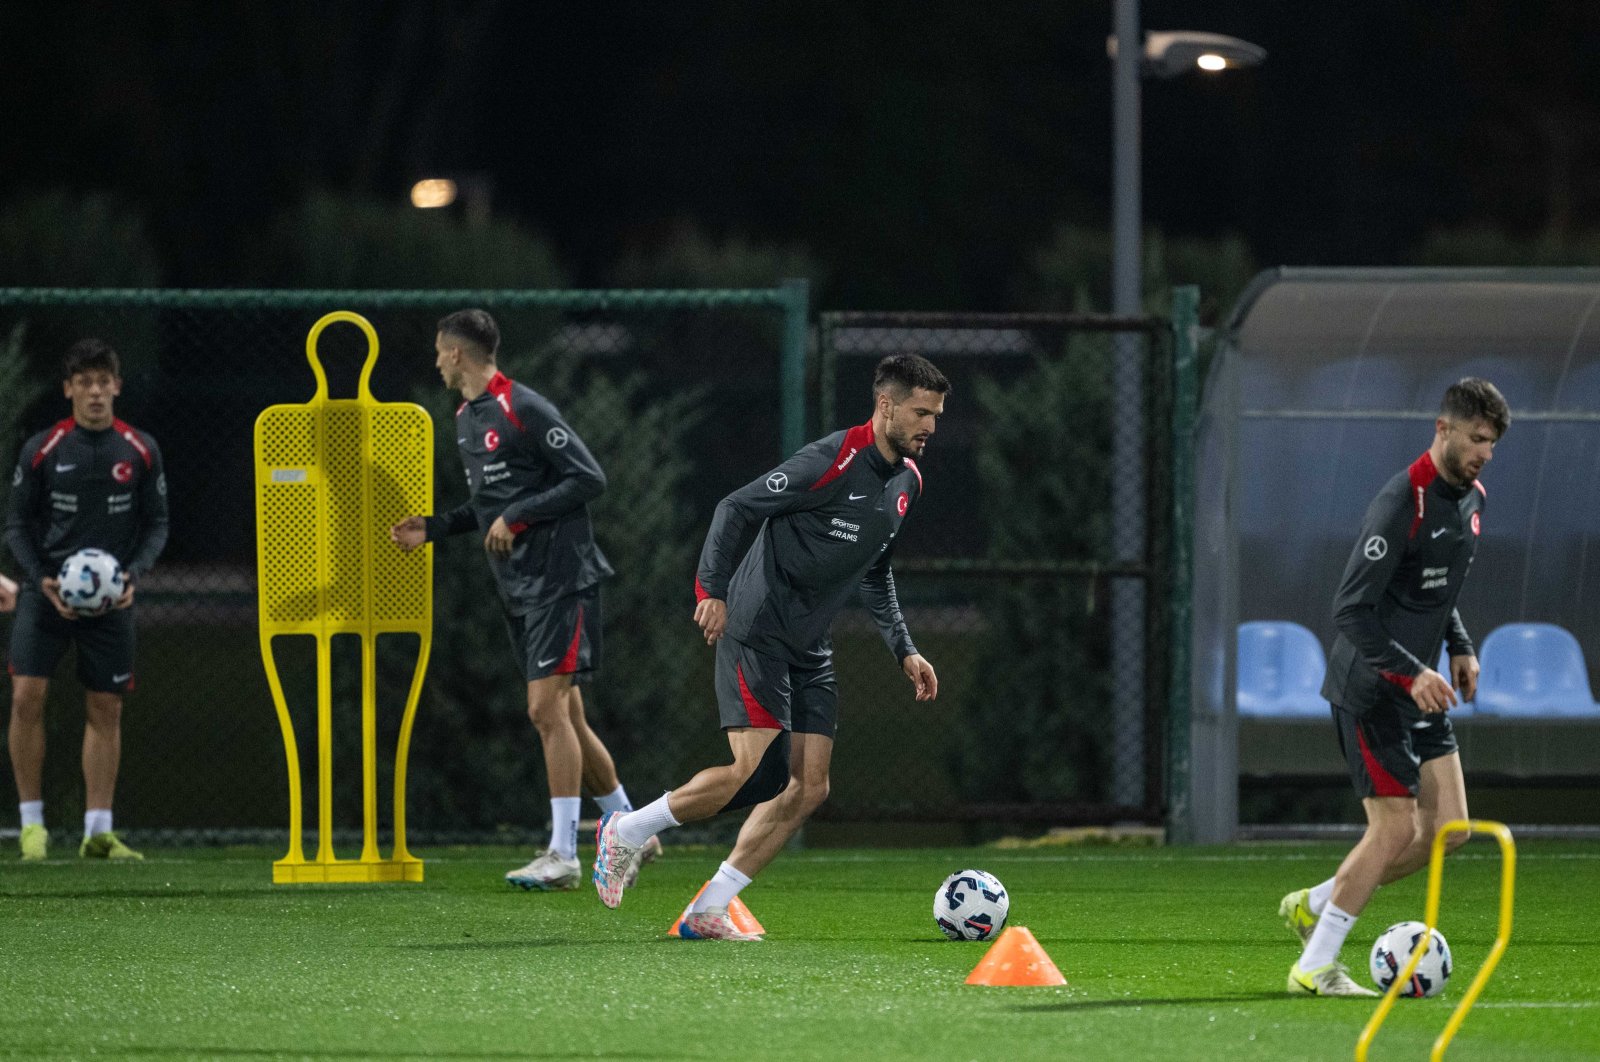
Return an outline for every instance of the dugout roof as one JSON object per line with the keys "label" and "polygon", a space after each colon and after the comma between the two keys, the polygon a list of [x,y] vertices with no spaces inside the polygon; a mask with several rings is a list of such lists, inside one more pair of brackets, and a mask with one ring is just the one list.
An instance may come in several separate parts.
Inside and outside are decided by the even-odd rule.
{"label": "dugout roof", "polygon": [[1443,389],[1466,374],[1489,378],[1511,405],[1512,425],[1481,478],[1487,494],[1482,541],[1459,605],[1476,643],[1504,622],[1537,621],[1560,624],[1579,636],[1594,685],[1600,690],[1600,270],[1512,270],[1277,269],[1256,277],[1222,332],[1206,380],[1198,431],[1195,554],[1195,711],[1197,720],[1233,716],[1233,633],[1242,620],[1291,619],[1311,629],[1327,649],[1334,638],[1331,601],[1368,504],[1382,484],[1428,447]]}

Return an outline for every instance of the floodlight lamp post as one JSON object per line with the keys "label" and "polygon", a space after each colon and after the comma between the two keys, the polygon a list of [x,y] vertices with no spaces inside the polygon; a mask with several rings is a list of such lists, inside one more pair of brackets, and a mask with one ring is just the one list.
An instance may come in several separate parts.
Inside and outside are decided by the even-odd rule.
{"label": "floodlight lamp post", "polygon": [[[1193,71],[1214,72],[1261,63],[1266,50],[1246,41],[1217,34],[1182,31],[1140,33],[1138,0],[1114,0],[1114,33],[1106,42],[1113,69],[1112,308],[1118,317],[1136,317],[1142,312],[1141,129],[1140,79],[1169,78]],[[1112,803],[1130,807],[1146,804],[1144,766],[1146,594],[1149,580],[1124,576],[1111,580],[1112,668]],[[1112,549],[1116,562],[1133,565],[1146,563],[1146,512],[1144,342],[1139,331],[1117,332],[1113,370]]]}

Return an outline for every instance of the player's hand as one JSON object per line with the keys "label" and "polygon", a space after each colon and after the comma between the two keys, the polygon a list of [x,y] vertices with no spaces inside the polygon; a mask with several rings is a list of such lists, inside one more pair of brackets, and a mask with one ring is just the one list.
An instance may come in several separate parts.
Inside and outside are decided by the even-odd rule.
{"label": "player's hand", "polygon": [[420,516],[410,516],[393,525],[390,530],[391,541],[397,544],[403,552],[409,552],[422,546],[426,540],[426,526],[424,518]]}
{"label": "player's hand", "polygon": [[694,620],[702,631],[708,645],[715,644],[724,634],[726,623],[726,602],[720,599],[707,597],[698,602],[694,614]]}
{"label": "player's hand", "polygon": [[126,609],[133,605],[135,592],[135,579],[130,575],[126,575],[124,589],[121,595],[110,607],[107,611]]}
{"label": "player's hand", "polygon": [[497,517],[484,539],[485,548],[488,552],[506,556],[510,554],[515,542],[515,535],[510,529],[503,516]]}
{"label": "player's hand", "polygon": [[45,578],[40,581],[40,590],[65,620],[76,620],[79,616],[63,602],[59,594],[59,580],[54,578]]}
{"label": "player's hand", "polygon": [[14,581],[0,573],[0,612],[9,612],[15,610],[17,600],[18,586]]}
{"label": "player's hand", "polygon": [[902,669],[915,687],[915,700],[920,701],[932,701],[937,697],[938,681],[933,667],[921,654],[914,654],[902,660]]}
{"label": "player's hand", "polygon": [[1464,655],[1452,655],[1449,662],[1454,688],[1459,693],[1462,700],[1474,700],[1477,680],[1480,672],[1480,667],[1476,656],[1469,654]]}
{"label": "player's hand", "polygon": [[1437,714],[1445,712],[1458,703],[1456,695],[1449,682],[1435,670],[1425,668],[1412,682],[1410,693],[1414,701],[1425,714]]}

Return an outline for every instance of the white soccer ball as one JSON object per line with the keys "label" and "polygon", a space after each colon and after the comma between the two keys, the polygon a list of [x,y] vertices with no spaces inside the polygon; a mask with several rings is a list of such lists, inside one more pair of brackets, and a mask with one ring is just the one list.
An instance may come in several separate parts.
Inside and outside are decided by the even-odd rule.
{"label": "white soccer ball", "polygon": [[[1428,932],[1425,924],[1418,921],[1406,921],[1391,926],[1375,941],[1370,956],[1370,971],[1377,988],[1386,991],[1410,960],[1413,950]],[[1399,995],[1414,998],[1435,996],[1442,991],[1451,973],[1452,963],[1449,947],[1444,937],[1435,929],[1427,949],[1408,983],[1402,986]]]}
{"label": "white soccer ball", "polygon": [[81,616],[93,616],[105,613],[122,595],[125,588],[125,577],[120,564],[114,556],[100,549],[86,548],[73,553],[63,563],[58,574],[59,584],[58,591],[63,603]]}
{"label": "white soccer ball", "polygon": [[1003,884],[992,874],[980,870],[966,869],[951,875],[941,884],[934,897],[933,912],[936,923],[947,938],[954,940],[985,941],[998,934],[1004,927],[1009,909],[1009,896]]}

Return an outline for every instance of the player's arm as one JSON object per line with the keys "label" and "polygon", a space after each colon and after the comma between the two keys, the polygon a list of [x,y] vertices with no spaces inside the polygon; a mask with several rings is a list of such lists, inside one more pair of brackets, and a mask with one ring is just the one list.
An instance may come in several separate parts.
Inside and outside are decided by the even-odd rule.
{"label": "player's arm", "polygon": [[517,534],[535,522],[559,518],[597,499],[606,489],[606,477],[600,465],[583,441],[550,404],[529,399],[518,404],[516,413],[526,427],[524,437],[535,445],[543,459],[555,473],[555,482],[547,489],[516,499],[500,514],[511,534]]}
{"label": "player's arm", "polygon": [[1383,677],[1408,692],[1425,712],[1442,711],[1456,699],[1448,683],[1391,637],[1378,616],[1378,605],[1401,563],[1409,539],[1413,513],[1408,495],[1384,490],[1371,504],[1349,559],[1334,604],[1334,620],[1339,630],[1348,638],[1369,665]]}
{"label": "player's arm", "polygon": [[4,574],[0,574],[0,612],[10,612],[15,610],[17,599],[18,587],[16,583]]}
{"label": "player's arm", "polygon": [[858,589],[859,596],[872,615],[887,646],[900,662],[903,671],[914,685],[917,700],[933,700],[937,695],[937,677],[931,665],[915,648],[899,604],[891,562],[892,547],[885,551],[863,576]]}
{"label": "player's arm", "polygon": [[38,588],[52,573],[47,570],[38,544],[43,538],[39,517],[40,501],[44,496],[42,465],[36,466],[34,460],[37,449],[36,439],[19,454],[13,477],[6,524],[6,544],[19,565],[26,585]]}
{"label": "player's arm", "polygon": [[[695,584],[696,604],[694,618],[709,644],[719,640],[725,627],[727,590],[733,575],[757,528],[768,518],[816,508],[832,496],[829,487],[812,490],[830,468],[833,450],[813,444],[802,449],[782,464],[723,498],[715,509],[697,567]],[[843,483],[842,476],[832,482]]]}
{"label": "player's arm", "polygon": [[1457,609],[1452,609],[1445,640],[1449,656],[1450,680],[1453,687],[1466,701],[1475,698],[1476,684],[1480,670],[1474,646]]}
{"label": "player's arm", "polygon": [[409,516],[389,528],[389,541],[400,547],[401,553],[409,553],[415,549],[421,549],[424,542],[436,542],[443,538],[469,531],[479,524],[472,512],[472,504],[469,500],[438,516]]}
{"label": "player's arm", "polygon": [[164,548],[169,536],[169,510],[163,458],[156,440],[146,435],[140,435],[149,452],[149,467],[140,484],[138,532],[127,563],[124,567],[126,582],[124,592],[114,607],[125,608],[133,604],[136,582],[152,567]]}

